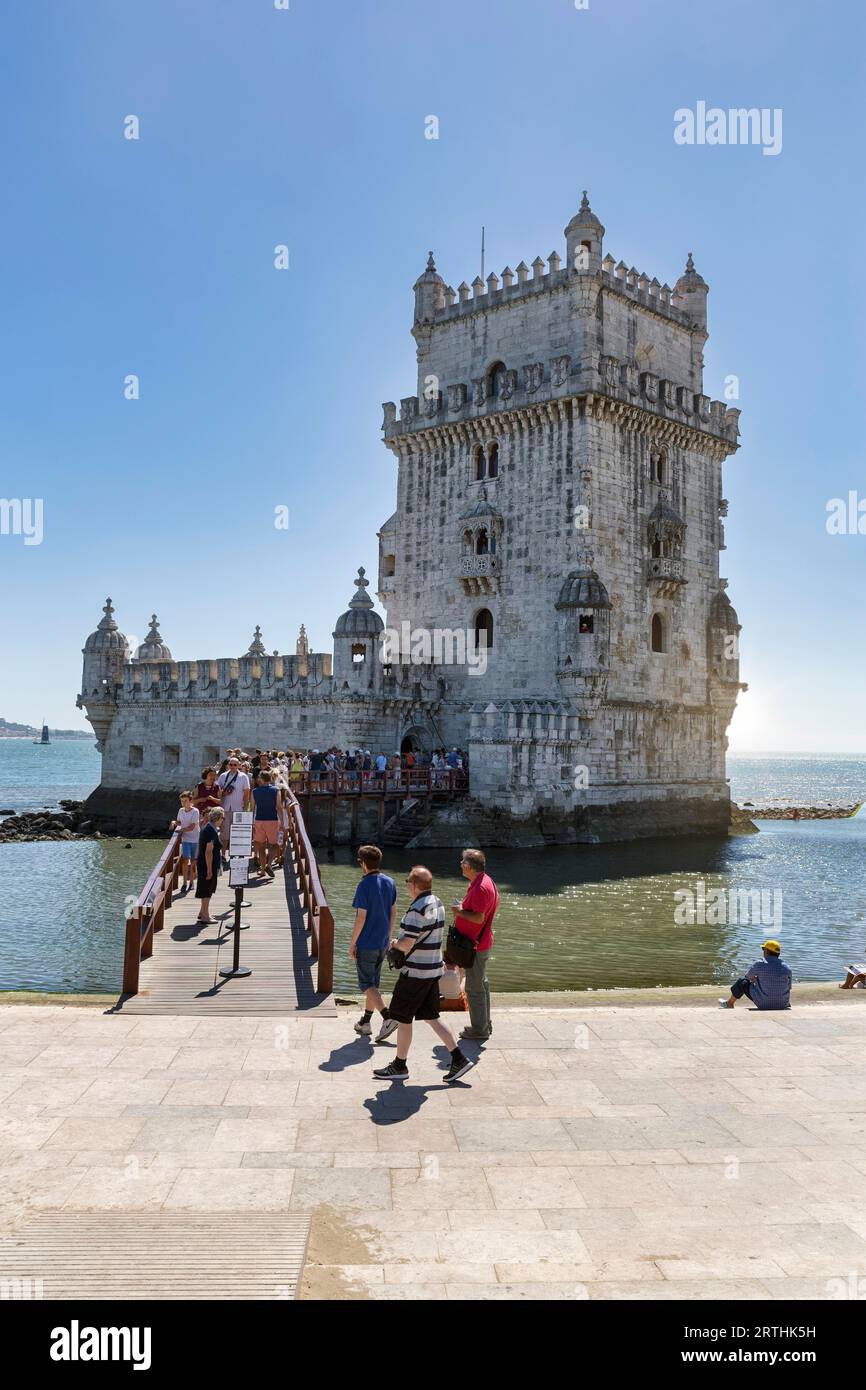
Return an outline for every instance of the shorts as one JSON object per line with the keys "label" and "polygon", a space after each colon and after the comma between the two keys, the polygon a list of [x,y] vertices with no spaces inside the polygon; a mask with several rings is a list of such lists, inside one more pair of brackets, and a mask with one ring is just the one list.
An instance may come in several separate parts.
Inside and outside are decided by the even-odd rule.
{"label": "shorts", "polygon": [[427,1021],[438,1019],[440,1014],[439,985],[438,977],[431,980],[401,974],[397,981],[392,998],[388,1006],[388,1018],[393,1019],[399,1023],[410,1023],[414,1020]]}
{"label": "shorts", "polygon": [[356,964],[358,977],[359,989],[365,992],[369,989],[378,988],[380,984],[382,967],[386,954],[384,950],[358,949],[356,953]]}
{"label": "shorts", "polygon": [[279,824],[277,820],[269,821],[263,821],[255,820],[253,827],[253,839],[255,844],[266,844],[277,845]]}
{"label": "shorts", "polygon": [[182,853],[184,858],[188,860],[196,860],[198,853],[198,840],[193,841],[182,841]]}

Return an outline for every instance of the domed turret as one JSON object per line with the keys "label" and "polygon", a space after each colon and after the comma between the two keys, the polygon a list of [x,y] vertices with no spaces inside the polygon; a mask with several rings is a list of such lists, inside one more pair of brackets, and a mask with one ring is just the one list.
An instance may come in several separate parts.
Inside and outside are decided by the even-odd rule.
{"label": "domed turret", "polygon": [[445,283],[436,268],[433,252],[430,250],[425,270],[413,286],[415,294],[415,323],[431,322],[436,311],[444,306]]}
{"label": "domed turret", "polygon": [[736,612],[725,590],[727,581],[719,580],[720,587],[711,600],[708,618],[707,635],[709,663],[711,674],[724,682],[739,682],[739,634],[741,629]]}
{"label": "domed turret", "polygon": [[152,615],[150,628],[144,641],[138,648],[134,658],[138,663],[157,662],[172,662],[172,656],[168,646],[163,642],[159,629],[156,614]]}
{"label": "domed turret", "polygon": [[383,619],[374,611],[373,601],[365,591],[369,587],[364,568],[360,566],[355,584],[357,592],[350,601],[348,609],[337,620],[333,634],[334,642],[334,678],[338,689],[367,690],[379,682],[381,671],[379,639],[384,627]]}
{"label": "domed turret", "polygon": [[558,611],[569,609],[583,609],[587,610],[608,609],[612,607],[606,588],[593,569],[584,567],[570,571],[563,584],[555,607]]}
{"label": "domed turret", "polygon": [[97,737],[97,746],[101,750],[104,739],[116,711],[116,689],[123,683],[123,669],[130,655],[126,637],[120,630],[114,616],[114,608],[109,597],[103,609],[103,617],[96,629],[86,640],[83,652],[82,688],[76,706],[84,709]]}
{"label": "domed turret", "polygon": [[706,330],[707,320],[707,302],[708,288],[707,284],[695,268],[692,253],[689,251],[685,270],[675,284],[671,301],[672,305],[681,310],[696,326]]}
{"label": "domed turret", "polygon": [[380,616],[375,612],[372,599],[366,594],[365,589],[369,586],[364,567],[360,567],[356,581],[357,592],[350,601],[348,609],[338,618],[333,635],[336,638],[348,637],[357,638],[376,637],[383,630],[384,624]]}
{"label": "domed turret", "polygon": [[596,678],[608,670],[609,663],[611,602],[606,587],[594,569],[592,555],[587,551],[580,556],[577,568],[569,572],[562,585],[555,607],[560,616],[557,622],[557,673],[560,679],[575,678],[577,693],[585,697],[595,693]]}
{"label": "domed turret", "polygon": [[110,597],[106,601],[103,610],[104,615],[97,628],[86,640],[83,650],[84,655],[96,653],[122,652],[125,660],[128,653],[128,645],[126,637],[120,630],[114,616],[114,609]]}
{"label": "domed turret", "polygon": [[605,228],[590,207],[586,190],[584,190],[580,209],[572,218],[565,229],[567,255],[566,264],[568,269],[596,274],[600,273],[603,242]]}

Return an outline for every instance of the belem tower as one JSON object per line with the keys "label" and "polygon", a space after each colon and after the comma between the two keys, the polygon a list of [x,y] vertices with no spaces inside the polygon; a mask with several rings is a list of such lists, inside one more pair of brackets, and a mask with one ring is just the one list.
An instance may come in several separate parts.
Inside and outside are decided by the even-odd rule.
{"label": "belem tower", "polygon": [[413,843],[544,843],[725,831],[730,815],[725,769],[726,732],[739,691],[738,620],[719,575],[719,552],[724,549],[722,462],[737,449],[739,411],[702,393],[708,286],[689,258],[673,289],[604,252],[604,229],[585,196],[565,230],[565,249],[452,289],[430,256],[413,289],[418,387],[397,406],[384,404],[383,440],[397,461],[396,509],[380,528],[377,595],[387,620],[376,613],[363,569],[333,632],[333,654],[310,651],[303,627],[293,654],[268,653],[258,631],[243,655],[175,661],[154,620],[146,639],[133,656],[108,604],[85,648],[80,697],[102,753],[102,779],[88,809],[110,822],[160,825],[176,804],[176,791],[232,746],[397,749],[459,746],[470,753],[470,792],[435,811]]}

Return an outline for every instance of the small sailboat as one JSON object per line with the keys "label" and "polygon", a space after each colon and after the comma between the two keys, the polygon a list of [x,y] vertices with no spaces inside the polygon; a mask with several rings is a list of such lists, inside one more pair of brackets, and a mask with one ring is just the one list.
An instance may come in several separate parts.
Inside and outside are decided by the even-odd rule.
{"label": "small sailboat", "polygon": [[47,723],[43,722],[41,734],[41,738],[38,740],[33,740],[34,746],[45,746],[50,744],[49,731]]}

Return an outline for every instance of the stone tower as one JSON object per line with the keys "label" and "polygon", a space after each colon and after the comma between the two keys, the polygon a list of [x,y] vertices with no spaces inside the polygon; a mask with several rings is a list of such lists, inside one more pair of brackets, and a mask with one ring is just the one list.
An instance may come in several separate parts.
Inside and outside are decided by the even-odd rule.
{"label": "stone tower", "polygon": [[[565,229],[565,260],[557,253],[453,290],[437,271],[432,254],[414,286],[417,393],[384,406],[384,440],[398,460],[397,510],[380,531],[379,595],[386,607],[388,627],[457,628],[486,636],[491,651],[483,674],[455,665],[445,670],[448,700],[466,711],[474,793],[523,820],[542,811],[581,836],[581,827],[628,834],[723,827],[728,821],[728,792],[724,777],[725,732],[740,688],[732,610],[720,586],[718,556],[723,540],[722,461],[737,448],[739,411],[709,400],[702,389],[708,288],[690,255],[674,290],[605,253],[605,229],[586,195]],[[573,768],[589,768],[588,786],[576,788]]]}

